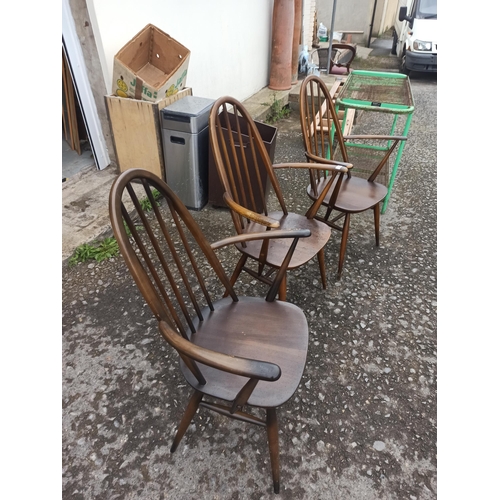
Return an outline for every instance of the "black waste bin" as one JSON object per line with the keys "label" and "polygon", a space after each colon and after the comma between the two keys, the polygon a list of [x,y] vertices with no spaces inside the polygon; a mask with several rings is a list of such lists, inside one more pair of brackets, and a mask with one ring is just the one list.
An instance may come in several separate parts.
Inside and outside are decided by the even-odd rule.
{"label": "black waste bin", "polygon": [[[223,197],[224,190],[221,182],[219,178],[211,145],[210,143],[209,162],[209,191],[208,195],[209,203],[216,207],[227,207]],[[255,120],[254,122],[261,136],[272,163],[274,162],[274,157],[277,134],[277,128]],[[255,200],[256,204],[257,212],[262,213],[269,191],[269,185],[267,172],[265,166],[260,158],[258,158],[258,168],[262,181],[266,183],[265,196],[264,203],[259,194],[258,182],[256,177],[251,178],[252,187],[256,196]],[[248,138],[248,131],[246,122],[238,117],[241,129],[243,142]],[[235,125],[236,118],[234,114],[228,114],[231,127]],[[253,161],[250,150],[246,149],[246,158],[250,165]],[[220,115],[223,132],[227,132],[227,128],[224,127],[224,115]]]}

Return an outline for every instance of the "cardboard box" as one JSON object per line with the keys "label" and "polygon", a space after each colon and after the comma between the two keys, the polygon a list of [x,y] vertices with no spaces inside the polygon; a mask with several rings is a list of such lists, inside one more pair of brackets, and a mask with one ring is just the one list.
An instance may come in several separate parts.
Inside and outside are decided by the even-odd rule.
{"label": "cardboard box", "polygon": [[149,24],[122,48],[114,57],[113,81],[112,90],[113,94],[119,97],[156,102],[173,95],[185,87],[190,56],[190,52],[187,48],[153,25]]}
{"label": "cardboard box", "polygon": [[143,168],[155,174],[165,180],[164,156],[162,143],[161,110],[176,101],[192,94],[192,90],[189,86],[173,95],[165,98],[156,103],[128,98],[124,98],[111,95],[104,97],[111,127],[112,136],[118,165],[121,172],[133,168]]}

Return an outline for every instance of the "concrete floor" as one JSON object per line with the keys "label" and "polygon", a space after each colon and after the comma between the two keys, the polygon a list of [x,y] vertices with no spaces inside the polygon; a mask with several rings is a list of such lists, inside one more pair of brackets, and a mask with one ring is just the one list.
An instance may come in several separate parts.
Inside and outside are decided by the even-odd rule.
{"label": "concrete floor", "polygon": [[376,38],[378,39],[374,39],[370,46],[371,51],[370,54],[371,57],[378,56],[384,56],[389,55],[392,47],[392,39]]}
{"label": "concrete floor", "polygon": [[63,135],[62,140],[62,179],[69,179],[88,167],[95,166],[95,164],[92,152],[88,143],[82,144],[82,150],[80,155],[75,151],[70,148]]}

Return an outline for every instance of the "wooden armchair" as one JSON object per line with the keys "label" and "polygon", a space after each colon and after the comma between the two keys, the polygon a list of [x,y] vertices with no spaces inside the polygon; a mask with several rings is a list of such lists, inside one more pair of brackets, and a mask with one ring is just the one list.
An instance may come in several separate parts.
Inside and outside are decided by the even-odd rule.
{"label": "wooden armchair", "polygon": [[328,47],[317,48],[311,52],[311,59],[313,63],[317,65],[319,72],[323,71],[327,73],[342,76],[347,76],[350,72],[350,66],[356,54],[356,46],[351,44],[337,43],[333,43],[330,61],[328,65]]}
{"label": "wooden armchair", "polygon": [[351,44],[343,43],[332,43],[332,51],[330,67],[329,73],[336,75],[345,76],[350,73],[350,66],[356,55],[356,46]]}
{"label": "wooden armchair", "polygon": [[[274,300],[299,239],[310,236],[310,230],[251,233],[228,238],[210,245],[190,213],[171,189],[160,179],[150,172],[138,168],[124,171],[116,180],[110,190],[109,207],[112,227],[124,259],[138,287],[159,323],[160,334],[179,354],[180,369],[193,391],[171,447],[171,453],[176,450],[194,415],[200,406],[241,421],[266,427],[268,436],[274,491],[279,493],[279,453],[277,416],[276,409],[291,398],[299,384],[305,365],[308,346],[308,326],[303,311],[291,303]],[[226,245],[240,244],[258,239],[269,241],[278,238],[290,241],[280,267],[265,299],[237,296],[214,251]],[[204,273],[211,268],[230,296],[217,300],[211,299],[211,292],[218,280],[209,281]],[[243,410],[243,407],[265,408],[265,419]],[[142,200],[148,200],[153,210],[146,212]],[[162,197],[160,207],[155,200],[155,188]],[[210,402],[206,397],[215,398],[218,402]]]}
{"label": "wooden armchair", "polygon": [[318,48],[313,50],[310,57],[312,62],[317,65],[319,71],[328,72],[328,48]]}
{"label": "wooden armchair", "polygon": [[[311,209],[317,219],[342,232],[337,275],[340,280],[345,257],[351,214],[362,212],[371,209],[374,213],[376,246],[379,246],[380,203],[388,193],[387,184],[389,177],[389,159],[400,141],[407,139],[403,136],[377,135],[343,135],[341,126],[332,97],[325,83],[318,77],[311,75],[304,79],[300,91],[300,118],[306,158],[313,163],[322,162],[336,164],[335,157],[339,154],[343,161],[351,165],[347,173],[340,171],[333,185],[326,171],[310,169],[310,184],[307,190],[308,195],[314,202]],[[317,214],[316,204],[319,198],[326,211],[323,216]],[[373,142],[380,144],[373,150]],[[378,182],[381,177],[384,183]],[[336,215],[330,220],[332,213]],[[343,219],[342,225],[337,224]],[[369,142],[370,148],[366,147]]]}
{"label": "wooden armchair", "polygon": [[[262,139],[249,113],[239,101],[230,97],[221,97],[213,105],[209,121],[210,140],[218,173],[225,192],[224,199],[230,211],[237,234],[249,234],[266,230],[271,232],[277,229],[286,230],[295,228],[311,230],[311,238],[300,240],[287,269],[293,269],[303,265],[317,255],[319,263],[323,288],[326,288],[326,277],[324,261],[324,249],[332,230],[325,224],[315,219],[316,213],[324,199],[320,195],[306,216],[288,212],[275,171],[276,169],[285,168],[326,169],[334,173],[347,172],[348,164],[343,162],[329,162],[329,164],[316,165],[309,163],[285,163],[272,165]],[[237,243],[236,247],[242,255],[230,279],[233,286],[243,269],[255,278],[269,284],[271,276],[276,269],[281,268],[290,244],[290,239],[274,239],[243,243]],[[267,204],[267,190],[276,194],[279,210],[269,211]],[[283,278],[279,294],[280,300],[286,300],[286,278]],[[256,165],[263,162],[268,179],[263,179]],[[257,269],[249,268],[246,264],[249,258],[257,263]],[[257,206],[263,206],[263,210],[258,210]]]}

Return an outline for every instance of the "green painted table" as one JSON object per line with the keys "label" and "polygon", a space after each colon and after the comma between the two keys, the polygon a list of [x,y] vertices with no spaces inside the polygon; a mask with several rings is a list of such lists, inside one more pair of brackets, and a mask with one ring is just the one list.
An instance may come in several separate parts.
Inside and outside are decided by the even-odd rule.
{"label": "green painted table", "polygon": [[[407,75],[397,73],[375,72],[371,71],[353,70],[342,87],[336,100],[336,106],[337,112],[340,107],[367,111],[387,113],[394,115],[390,135],[395,135],[396,126],[399,117],[405,118],[404,129],[402,135],[407,137],[414,109],[414,104],[409,79]],[[384,213],[387,207],[403,150],[406,141],[401,141],[399,145],[388,183],[388,193],[384,199],[381,212]],[[382,148],[375,146],[361,146],[379,150],[388,150],[393,141],[388,141],[387,146]],[[346,142],[347,147],[361,147],[360,145]]]}

